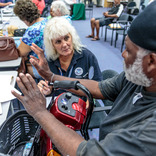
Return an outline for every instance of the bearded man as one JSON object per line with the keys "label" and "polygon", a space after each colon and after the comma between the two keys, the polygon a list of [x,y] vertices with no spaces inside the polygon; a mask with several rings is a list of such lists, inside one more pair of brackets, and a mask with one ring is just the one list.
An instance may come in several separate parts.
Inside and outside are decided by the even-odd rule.
{"label": "bearded man", "polygon": [[[129,156],[127,155],[136,156],[154,156],[156,152],[156,107],[156,20],[150,20],[156,16],[156,1],[154,1],[141,13],[138,15],[132,23],[125,40],[126,48],[123,52],[122,55],[124,59],[124,63],[125,71],[118,75],[110,79],[104,81],[98,82],[91,80],[79,80],[83,85],[89,89],[94,98],[101,99],[108,99],[114,102],[112,109],[108,115],[104,120],[100,128],[100,141],[93,139],[87,141],[72,130],[66,127],[47,111],[45,105],[45,99],[37,87],[34,81],[30,75],[20,74],[17,82],[21,90],[24,94],[24,96],[19,95],[13,91],[12,92],[23,104],[26,109],[44,129],[47,133],[55,145],[63,155],[78,156]],[[43,51],[33,44],[32,48],[38,55],[39,59],[33,58],[30,60],[43,78],[51,82],[65,80],[77,80],[53,74],[48,67]],[[74,92],[80,95],[85,95],[79,91]]]}

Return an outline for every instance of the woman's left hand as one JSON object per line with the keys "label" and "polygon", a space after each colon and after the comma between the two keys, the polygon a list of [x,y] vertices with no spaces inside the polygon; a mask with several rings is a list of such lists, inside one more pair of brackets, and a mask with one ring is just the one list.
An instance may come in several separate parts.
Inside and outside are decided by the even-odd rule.
{"label": "woman's left hand", "polygon": [[45,96],[50,94],[52,90],[52,89],[53,88],[48,85],[48,81],[41,80],[37,85],[43,95],[45,95]]}

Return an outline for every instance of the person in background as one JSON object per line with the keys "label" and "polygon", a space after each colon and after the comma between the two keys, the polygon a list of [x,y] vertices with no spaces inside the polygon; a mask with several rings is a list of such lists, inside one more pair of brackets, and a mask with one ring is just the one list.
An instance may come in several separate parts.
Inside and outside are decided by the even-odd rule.
{"label": "person in background", "polygon": [[0,0],[0,8],[2,8],[9,5],[13,3],[13,1],[11,0]]}
{"label": "person in background", "polygon": [[[123,6],[124,5],[120,4],[120,0],[114,0],[114,5],[116,6],[112,7],[109,11],[103,13],[103,16],[99,18],[92,18],[90,22],[91,28],[91,35],[86,36],[86,38],[93,38],[90,40],[95,41],[100,40],[99,35],[99,30],[101,26],[108,25],[115,19],[119,18],[123,10]],[[96,36],[94,30],[96,29]]]}
{"label": "person in background", "polygon": [[58,0],[53,2],[52,1],[50,12],[50,16],[47,18],[50,19],[53,17],[59,16],[63,16],[65,18],[71,23],[72,23],[71,20],[71,16],[69,16],[70,13],[66,5],[63,1]]}
{"label": "person in background", "polygon": [[[48,60],[48,64],[51,71],[56,74],[60,75],[74,78],[87,79],[92,79],[98,81],[102,80],[102,76],[97,59],[96,58],[92,52],[85,48],[82,44],[78,35],[74,27],[70,24],[66,18],[62,17],[53,17],[47,24],[44,30],[44,40],[45,50],[46,56]],[[50,88],[47,83],[46,81],[41,80],[38,84],[38,86],[42,92],[46,95],[50,94]],[[65,91],[59,90],[55,93],[56,96]],[[35,47],[37,47],[36,44]]]}
{"label": "person in background", "polygon": [[33,4],[34,2],[40,12],[41,16],[43,11],[43,10],[45,7],[45,1],[43,0],[32,0]]}
{"label": "person in background", "polygon": [[67,6],[67,7],[70,11],[70,16],[74,15],[73,14],[73,5],[79,1],[75,0],[63,0]]}
{"label": "person in background", "polygon": [[14,7],[14,11],[15,15],[19,17],[28,27],[23,36],[20,44],[18,48],[20,53],[20,56],[25,57],[26,57],[27,61],[26,60],[27,72],[29,73],[35,78],[39,79],[40,78],[41,78],[37,71],[29,62],[30,55],[37,57],[37,55],[32,51],[30,47],[32,44],[33,43],[37,44],[39,47],[43,49],[44,44],[43,43],[43,38],[44,28],[48,20],[45,18],[41,18],[40,15],[39,11],[36,5],[30,0],[18,0],[15,5]]}
{"label": "person in background", "polygon": [[[42,127],[46,132],[60,152],[64,155],[76,156],[129,156],[127,155],[136,156],[154,156],[156,152],[155,144],[156,146],[156,43],[156,28],[155,30],[156,22],[155,18],[156,12],[156,1],[154,1],[143,10],[133,21],[129,29],[125,40],[126,48],[123,52],[122,55],[124,59],[124,72],[110,79],[104,81],[98,82],[91,80],[85,80],[79,79],[80,83],[87,87],[93,96],[94,97],[100,99],[109,99],[115,102],[113,103],[112,109],[108,115],[103,119],[103,123],[100,127],[100,141],[93,139],[86,141],[74,131],[68,128],[55,118],[46,108],[46,101],[44,96],[40,92],[34,80],[29,74],[25,75],[21,73],[17,79],[17,83],[25,95],[21,95],[12,90],[13,95],[17,97],[23,104],[27,111]],[[38,59],[32,57],[30,61],[36,68],[44,79],[51,82],[65,80],[76,80],[74,79],[65,77],[52,73],[49,68],[43,53],[37,49],[36,52],[40,58]],[[84,94],[78,90],[74,92],[82,96]]]}

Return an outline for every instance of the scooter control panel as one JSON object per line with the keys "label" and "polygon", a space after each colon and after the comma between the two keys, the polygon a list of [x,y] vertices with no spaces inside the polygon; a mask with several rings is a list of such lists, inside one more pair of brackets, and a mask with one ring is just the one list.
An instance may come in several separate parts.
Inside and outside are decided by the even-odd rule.
{"label": "scooter control panel", "polygon": [[62,112],[69,115],[74,117],[76,112],[72,107],[73,102],[74,103],[78,103],[79,99],[79,98],[75,96],[68,92],[63,94],[59,97],[58,102],[58,109]]}

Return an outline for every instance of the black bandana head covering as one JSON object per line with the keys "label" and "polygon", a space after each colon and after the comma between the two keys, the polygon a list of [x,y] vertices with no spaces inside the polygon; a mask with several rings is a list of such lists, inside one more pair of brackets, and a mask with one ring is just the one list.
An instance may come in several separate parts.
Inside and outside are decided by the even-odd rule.
{"label": "black bandana head covering", "polygon": [[138,15],[134,20],[131,25],[128,32],[128,35],[131,41],[137,45],[145,49],[152,51],[156,51],[156,1],[155,1],[150,4],[150,5],[145,8],[143,12]]}

